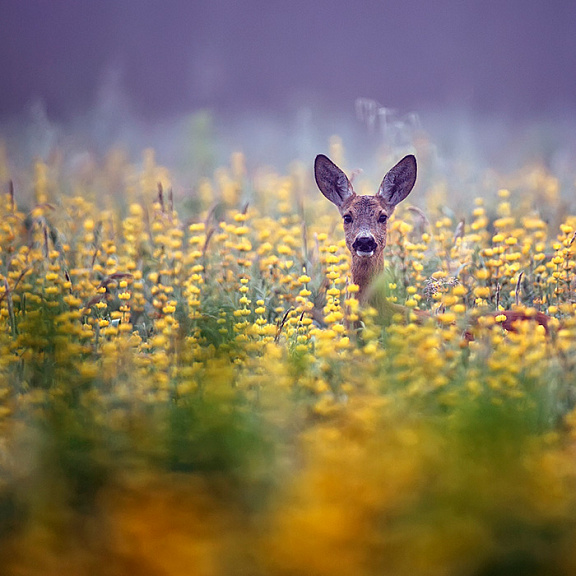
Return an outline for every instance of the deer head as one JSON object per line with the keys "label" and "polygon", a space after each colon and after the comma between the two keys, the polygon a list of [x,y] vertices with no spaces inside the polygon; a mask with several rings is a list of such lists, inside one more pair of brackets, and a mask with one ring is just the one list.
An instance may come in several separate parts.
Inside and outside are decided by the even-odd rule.
{"label": "deer head", "polygon": [[359,285],[361,294],[373,276],[383,269],[383,253],[387,239],[387,223],[397,204],[406,198],[415,184],[417,169],[416,160],[413,155],[406,156],[385,175],[378,191],[375,195],[357,195],[354,191],[351,183],[343,171],[324,155],[317,155],[315,162],[315,179],[320,190],[327,199],[337,206],[343,219],[346,244],[352,256],[352,280]]}

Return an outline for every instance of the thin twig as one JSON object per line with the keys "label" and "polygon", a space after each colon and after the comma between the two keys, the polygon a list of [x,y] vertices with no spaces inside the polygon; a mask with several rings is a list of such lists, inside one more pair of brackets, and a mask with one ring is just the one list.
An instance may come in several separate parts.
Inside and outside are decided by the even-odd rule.
{"label": "thin twig", "polygon": [[160,204],[161,208],[161,212],[164,213],[165,211],[164,198],[163,191],[163,187],[161,182],[157,182],[158,194],[158,200]]}
{"label": "thin twig", "polygon": [[521,283],[523,276],[524,272],[520,272],[516,285],[515,290],[515,303],[518,307],[520,304]]}
{"label": "thin twig", "polygon": [[293,309],[291,306],[285,313],[281,321],[278,325],[276,334],[274,340],[276,344],[279,340],[281,333],[290,313]]}
{"label": "thin twig", "polygon": [[9,190],[8,192],[10,200],[10,209],[13,214],[15,211],[15,206],[14,189],[14,185],[12,180],[10,180],[8,186]]}

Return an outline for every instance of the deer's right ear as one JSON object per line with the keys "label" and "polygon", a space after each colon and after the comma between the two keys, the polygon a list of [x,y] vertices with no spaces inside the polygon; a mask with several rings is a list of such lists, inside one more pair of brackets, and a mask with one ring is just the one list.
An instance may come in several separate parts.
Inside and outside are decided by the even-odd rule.
{"label": "deer's right ear", "polygon": [[322,194],[339,208],[341,207],[344,201],[355,194],[351,184],[345,173],[332,162],[329,158],[324,155],[318,155],[315,160],[315,180]]}

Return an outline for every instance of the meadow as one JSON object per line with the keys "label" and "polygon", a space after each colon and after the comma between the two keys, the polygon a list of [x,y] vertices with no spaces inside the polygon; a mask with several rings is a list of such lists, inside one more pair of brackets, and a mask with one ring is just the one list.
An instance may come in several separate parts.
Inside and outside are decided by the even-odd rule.
{"label": "meadow", "polygon": [[[399,207],[389,227],[386,270],[375,289],[407,310],[384,325],[376,309],[360,305],[348,276],[350,264],[339,215],[316,188],[310,165],[294,163],[284,174],[263,166],[248,169],[240,152],[184,194],[148,149],[136,164],[118,150],[71,168],[56,154],[25,169],[13,169],[8,149],[2,148],[0,160],[0,573],[19,576],[72,574],[310,576],[576,574],[576,294],[576,211],[562,199],[574,194],[574,181],[566,192],[557,177],[538,163],[513,174],[486,174],[487,193],[456,209],[443,182],[422,176],[413,195]],[[539,310],[550,316],[548,330],[530,320],[505,331],[498,311],[516,309],[531,317]],[[328,154],[350,174],[342,141],[333,138]],[[385,147],[376,154],[382,173],[401,156]],[[359,174],[354,183],[359,193],[374,193],[379,183]],[[413,309],[430,310],[431,318],[417,322]],[[413,150],[426,167],[426,142]]]}

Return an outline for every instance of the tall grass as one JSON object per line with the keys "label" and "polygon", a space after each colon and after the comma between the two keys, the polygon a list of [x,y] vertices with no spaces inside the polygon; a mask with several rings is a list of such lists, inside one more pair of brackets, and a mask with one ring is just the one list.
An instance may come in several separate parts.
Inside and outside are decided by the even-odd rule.
{"label": "tall grass", "polygon": [[[38,162],[30,174],[2,174],[30,186],[22,190],[6,185],[0,201],[0,559],[3,574],[80,574],[315,575],[364,574],[425,575],[572,574],[575,569],[576,503],[574,455],[575,298],[574,281],[576,216],[563,212],[554,174],[529,172],[494,193],[497,200],[477,197],[470,214],[451,215],[435,184],[416,190],[422,209],[402,208],[391,224],[385,272],[377,287],[391,302],[432,311],[431,320],[417,324],[408,313],[383,326],[378,311],[360,306],[348,278],[349,262],[337,216],[315,188],[308,168],[295,165],[288,175],[261,168],[249,175],[241,155],[199,183],[190,199],[171,193],[171,174],[148,152],[140,170],[118,155],[81,173],[66,172],[60,162]],[[507,332],[497,311],[507,309],[550,314],[549,331],[530,321]]]}

